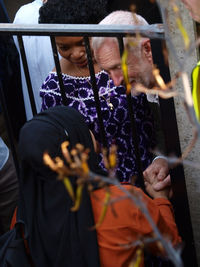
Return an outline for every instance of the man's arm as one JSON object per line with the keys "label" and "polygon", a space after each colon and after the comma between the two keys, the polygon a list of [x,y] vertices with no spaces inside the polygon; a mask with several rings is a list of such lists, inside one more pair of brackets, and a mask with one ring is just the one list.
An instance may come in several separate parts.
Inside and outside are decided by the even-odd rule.
{"label": "man's arm", "polygon": [[[151,185],[156,178],[158,180],[157,181],[153,186],[155,190],[159,191],[171,185],[171,181],[169,173],[169,165],[167,159],[164,158],[166,157],[159,156],[157,158],[156,156],[152,162],[143,173],[145,181],[147,181],[151,183]],[[159,103],[153,102],[148,102],[149,105],[152,111],[154,122],[155,135],[156,143],[156,148],[159,152],[164,153],[165,153],[165,145],[164,136],[161,125],[161,118],[160,114]]]}

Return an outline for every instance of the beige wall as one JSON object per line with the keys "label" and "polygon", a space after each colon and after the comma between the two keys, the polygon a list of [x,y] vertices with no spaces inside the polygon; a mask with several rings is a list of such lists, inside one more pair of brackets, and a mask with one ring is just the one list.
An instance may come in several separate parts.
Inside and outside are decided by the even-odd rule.
{"label": "beige wall", "polygon": [[[200,266],[200,252],[199,254],[200,246],[200,210],[199,206],[200,200],[200,170],[184,164],[184,170],[188,195],[190,210],[192,224],[197,255],[198,261],[198,266]],[[184,151],[192,139],[193,135],[192,129],[192,125],[190,123],[183,104],[183,98],[184,94],[183,89],[183,85],[180,79],[176,85],[179,96],[174,98],[175,104],[176,112],[179,134],[181,146],[181,150]],[[173,42],[175,47],[176,53],[179,59],[183,59],[183,55],[185,54],[183,40],[175,22],[174,16],[174,12],[168,8],[169,14],[169,18],[170,36]],[[196,36],[196,29],[195,24],[191,18],[189,13],[181,3],[179,3],[183,24],[189,35],[191,41],[194,41]],[[184,67],[187,74],[190,80],[192,68],[194,67],[197,62],[199,57],[197,49],[193,49],[193,51],[184,63]],[[200,163],[200,139],[186,159],[190,161]],[[169,51],[169,57],[170,71],[172,78],[179,70],[179,69],[174,58],[173,54]]]}

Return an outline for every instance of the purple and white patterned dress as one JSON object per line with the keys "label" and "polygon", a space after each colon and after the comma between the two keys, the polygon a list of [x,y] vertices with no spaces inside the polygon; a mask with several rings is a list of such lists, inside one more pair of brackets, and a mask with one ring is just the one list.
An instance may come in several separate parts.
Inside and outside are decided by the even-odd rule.
{"label": "purple and white patterned dress", "polygon": [[[112,80],[109,80],[109,76],[104,70],[95,75],[98,89],[102,115],[106,134],[107,141],[109,146],[114,142],[117,146],[118,150],[117,154],[118,158],[118,165],[116,173],[120,181],[129,181],[133,175],[137,175],[137,167],[135,161],[135,157],[134,148],[132,143],[132,139],[126,94],[124,86],[115,87]],[[67,105],[76,109],[83,115],[87,124],[97,140],[101,145],[100,134],[97,119],[97,115],[90,77],[74,77],[63,73],[63,81],[66,93]],[[154,144],[154,130],[151,111],[150,110],[146,99],[146,95],[140,93],[140,95],[132,97],[133,108],[139,137],[139,144],[142,163],[144,169],[151,163],[152,157],[150,150]],[[40,95],[42,98],[42,111],[57,105],[62,105],[62,102],[57,73],[51,71],[40,89]],[[108,107],[109,99],[113,106],[112,110]]]}

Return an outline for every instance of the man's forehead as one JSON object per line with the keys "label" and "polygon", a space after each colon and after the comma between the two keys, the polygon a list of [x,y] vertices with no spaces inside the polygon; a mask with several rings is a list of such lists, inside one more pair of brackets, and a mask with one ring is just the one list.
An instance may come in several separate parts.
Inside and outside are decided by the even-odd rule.
{"label": "man's forehead", "polygon": [[98,53],[108,53],[113,54],[119,51],[119,47],[117,42],[114,40],[112,39],[114,38],[105,38],[103,42],[101,44],[98,50]]}
{"label": "man's forehead", "polygon": [[103,69],[108,70],[113,70],[120,67],[121,65],[121,61],[120,57],[115,57],[115,54],[111,59],[107,58],[105,54],[103,54],[101,59],[100,57],[98,61],[98,62]]}
{"label": "man's forehead", "polygon": [[120,55],[119,51],[118,44],[114,42],[109,42],[107,41],[103,43],[102,44],[98,50],[96,54],[97,55],[97,59],[103,63],[110,63],[110,65],[117,65],[121,63]]}

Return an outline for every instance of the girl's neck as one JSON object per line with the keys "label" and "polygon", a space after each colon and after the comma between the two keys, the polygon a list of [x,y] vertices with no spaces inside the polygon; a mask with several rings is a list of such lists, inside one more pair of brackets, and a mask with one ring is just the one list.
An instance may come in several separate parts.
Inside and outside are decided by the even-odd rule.
{"label": "girl's neck", "polygon": [[[61,69],[62,73],[69,74],[67,75],[78,77],[85,77],[90,76],[90,73],[88,67],[81,68],[77,66],[76,65],[71,63],[67,60],[63,58],[60,61]],[[101,70],[100,69],[96,63],[94,63],[94,67],[95,73],[97,73]]]}

